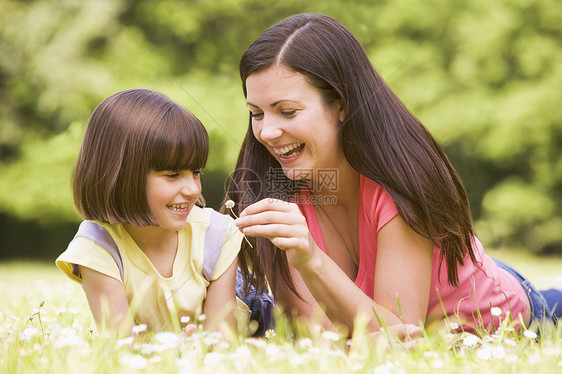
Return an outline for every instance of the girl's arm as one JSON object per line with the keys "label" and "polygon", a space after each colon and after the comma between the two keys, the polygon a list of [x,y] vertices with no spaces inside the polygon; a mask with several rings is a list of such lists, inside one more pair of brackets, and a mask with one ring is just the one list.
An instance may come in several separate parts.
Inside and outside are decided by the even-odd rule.
{"label": "girl's arm", "polygon": [[[398,215],[379,231],[377,257],[377,272],[375,282],[375,301],[364,294],[333,260],[316,245],[310,235],[305,219],[296,205],[279,201],[273,202],[266,199],[252,205],[242,213],[236,223],[246,235],[267,237],[277,246],[287,252],[288,261],[298,272],[313,298],[322,305],[331,321],[342,323],[352,332],[355,318],[361,312],[371,317],[368,330],[377,331],[380,327],[374,312],[388,325],[407,323],[415,324],[425,321],[431,276],[432,256],[432,243],[412,231]],[[297,303],[297,308],[306,313],[302,304]],[[397,295],[400,303],[400,312],[396,302]]]}
{"label": "girl's arm", "polygon": [[235,280],[236,278],[237,260],[235,259],[226,271],[217,279],[211,282],[208,288],[203,311],[206,317],[204,324],[205,330],[219,330],[223,322],[234,332],[236,324],[234,313],[236,306]]}
{"label": "girl's arm", "polygon": [[79,266],[79,271],[82,278],[82,283],[89,305],[91,311],[97,326],[101,329],[110,329],[118,331],[124,334],[130,334],[133,324],[133,318],[130,312],[127,297],[122,283],[115,279],[84,266]]}

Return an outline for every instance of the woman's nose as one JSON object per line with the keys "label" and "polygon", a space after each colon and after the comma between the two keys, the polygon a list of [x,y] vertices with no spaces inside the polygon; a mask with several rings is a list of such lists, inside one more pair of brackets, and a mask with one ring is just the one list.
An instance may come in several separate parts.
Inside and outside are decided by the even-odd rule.
{"label": "woman's nose", "polygon": [[258,126],[258,131],[253,131],[256,137],[263,142],[269,142],[281,136],[283,132],[282,128],[276,121],[271,119],[266,121],[265,117]]}

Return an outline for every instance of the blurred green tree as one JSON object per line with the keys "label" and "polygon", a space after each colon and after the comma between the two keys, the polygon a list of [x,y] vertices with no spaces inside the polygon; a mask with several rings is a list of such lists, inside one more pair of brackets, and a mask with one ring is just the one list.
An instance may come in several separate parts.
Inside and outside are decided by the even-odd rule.
{"label": "blurred green tree", "polygon": [[[459,171],[468,191],[478,234],[488,245],[514,244],[537,250],[562,250],[562,89],[562,8],[557,0],[499,0],[495,2],[480,0],[431,0],[416,2],[405,0],[298,1],[228,0],[43,0],[27,1],[3,0],[0,4],[0,213],[48,226],[79,221],[73,207],[70,186],[71,173],[87,120],[94,107],[105,97],[121,89],[141,86],[158,90],[185,105],[201,119],[211,133],[211,154],[204,180],[204,194],[215,208],[223,192],[224,176],[231,170],[247,125],[247,112],[240,88],[237,63],[245,48],[267,27],[290,14],[313,11],[328,14],[348,26],[361,42],[381,75],[438,139]],[[4,247],[7,233],[0,232]]]}
{"label": "blurred green tree", "polygon": [[407,0],[380,2],[373,34],[385,38],[385,43],[374,43],[370,50],[376,65],[377,59],[398,59],[392,65],[382,60],[382,66],[397,66],[400,60],[408,60],[407,65],[392,76],[391,85],[436,136],[461,174],[470,197],[478,233],[487,243],[525,246],[534,250],[555,250],[562,253],[562,230],[557,229],[562,221],[562,9],[556,1],[452,1],[430,0],[414,6]]}

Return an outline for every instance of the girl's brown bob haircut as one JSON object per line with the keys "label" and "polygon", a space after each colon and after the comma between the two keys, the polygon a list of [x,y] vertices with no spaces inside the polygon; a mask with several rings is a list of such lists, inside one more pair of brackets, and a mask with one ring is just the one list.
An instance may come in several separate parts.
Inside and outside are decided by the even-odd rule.
{"label": "girl's brown bob haircut", "polygon": [[139,226],[158,225],[149,208],[146,193],[146,181],[149,171],[164,171],[199,170],[205,167],[209,149],[209,141],[207,132],[202,124],[189,110],[160,93],[145,89],[132,89],[115,93],[100,103],[93,113],[89,121],[79,154],[72,181],[74,200],[77,210],[84,219],[93,220],[114,224],[127,223]]}

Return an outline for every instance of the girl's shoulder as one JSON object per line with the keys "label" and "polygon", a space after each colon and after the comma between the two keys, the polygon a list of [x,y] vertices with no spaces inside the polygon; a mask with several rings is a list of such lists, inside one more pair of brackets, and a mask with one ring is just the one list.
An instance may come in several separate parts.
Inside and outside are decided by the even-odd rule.
{"label": "girl's shoulder", "polygon": [[94,243],[106,249],[118,246],[123,239],[125,228],[120,224],[111,224],[93,220],[85,220],[80,225],[71,243],[78,241],[79,242],[84,242],[83,238],[88,242]]}
{"label": "girl's shoulder", "polygon": [[123,280],[123,268],[121,256],[116,242],[115,231],[115,225],[110,225],[95,221],[83,221],[80,226],[75,236],[69,244],[67,248],[55,261],[57,266],[71,279],[81,283],[81,278],[78,271],[78,266],[82,266],[87,267],[121,281]]}
{"label": "girl's shoulder", "polygon": [[[196,255],[201,260],[203,265],[199,266],[206,280],[211,281],[216,279],[227,270],[237,256],[240,249],[240,244],[242,239],[242,235],[234,224],[234,220],[228,215],[222,214],[211,208],[202,208],[195,206],[189,214],[187,223],[190,227],[191,233],[191,253]],[[194,235],[195,231],[199,235]]]}

